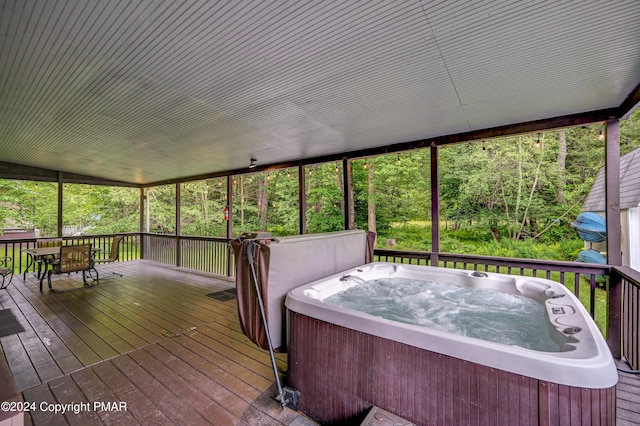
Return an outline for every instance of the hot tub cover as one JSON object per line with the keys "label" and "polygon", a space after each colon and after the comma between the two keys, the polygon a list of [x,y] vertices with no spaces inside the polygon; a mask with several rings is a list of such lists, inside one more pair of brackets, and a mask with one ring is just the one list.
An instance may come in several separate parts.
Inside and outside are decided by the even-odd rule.
{"label": "hot tub cover", "polygon": [[[263,300],[271,339],[275,350],[286,352],[286,333],[284,317],[284,301],[287,293],[292,289],[316,280],[373,261],[376,233],[359,230],[350,230],[318,234],[310,234],[280,238],[272,240],[262,239],[254,250],[254,264],[261,296]],[[263,349],[269,349],[264,326],[262,322],[258,303],[247,257],[247,247],[251,239],[234,239],[230,243],[234,251],[236,266],[236,280],[238,313],[242,331],[250,340]]]}

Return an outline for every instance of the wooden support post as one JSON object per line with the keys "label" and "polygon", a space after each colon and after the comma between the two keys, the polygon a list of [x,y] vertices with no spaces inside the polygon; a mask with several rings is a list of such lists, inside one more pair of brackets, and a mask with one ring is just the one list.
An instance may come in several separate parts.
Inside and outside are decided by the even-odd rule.
{"label": "wooden support post", "polygon": [[298,165],[298,182],[299,204],[299,234],[306,234],[306,182],[305,169],[303,165]]}
{"label": "wooden support post", "polygon": [[63,208],[64,186],[64,181],[63,172],[59,171],[58,174],[58,202],[57,225],[57,236],[62,238],[63,234]]}
{"label": "wooden support post", "polygon": [[145,188],[141,187],[139,191],[140,220],[139,227],[140,239],[139,243],[140,251],[139,255],[140,259],[144,259],[144,242],[145,238],[144,233],[148,232],[145,225],[146,198],[145,193]]}
{"label": "wooden support post", "polygon": [[[622,266],[621,235],[620,197],[620,127],[619,120],[607,120],[605,136],[606,143],[605,158],[605,188],[607,244],[607,264],[617,266]],[[614,357],[620,359],[621,353],[622,285],[622,281],[618,274],[611,274],[609,280],[609,291],[607,341]]]}
{"label": "wooden support post", "polygon": [[431,162],[430,166],[431,188],[431,198],[432,234],[432,247],[431,266],[439,266],[440,240],[440,213],[439,190],[438,165],[438,148],[436,145],[432,145],[430,155]]}
{"label": "wooden support post", "polygon": [[344,201],[344,229],[346,230],[350,229],[351,218],[350,205],[351,205],[350,188],[352,177],[350,164],[350,160],[348,158],[344,158],[342,164],[343,169]]}
{"label": "wooden support post", "polygon": [[175,221],[176,249],[176,256],[175,263],[177,267],[182,267],[182,258],[181,233],[181,184],[176,182],[175,187]]}
{"label": "wooden support post", "polygon": [[[228,215],[227,218],[226,236],[227,240],[231,240],[233,236],[233,178],[230,174],[227,177],[227,187],[226,206]],[[233,253],[231,247],[227,244],[227,276],[233,276]]]}

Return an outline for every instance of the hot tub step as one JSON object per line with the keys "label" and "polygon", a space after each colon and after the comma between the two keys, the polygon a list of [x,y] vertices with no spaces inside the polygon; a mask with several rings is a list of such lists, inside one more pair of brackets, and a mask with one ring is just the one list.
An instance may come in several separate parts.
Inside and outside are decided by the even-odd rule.
{"label": "hot tub step", "polygon": [[364,420],[361,424],[361,426],[411,426],[411,425],[415,426],[415,424],[410,422],[395,415],[387,411],[376,406],[373,406]]}

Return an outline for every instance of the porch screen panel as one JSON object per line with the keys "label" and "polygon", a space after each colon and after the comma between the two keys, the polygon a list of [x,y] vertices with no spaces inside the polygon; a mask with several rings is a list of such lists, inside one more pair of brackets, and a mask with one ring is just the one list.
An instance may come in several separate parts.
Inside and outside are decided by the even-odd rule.
{"label": "porch screen panel", "polygon": [[78,184],[64,184],[63,193],[63,237],[75,236],[137,232],[139,227],[139,188],[119,187]]}
{"label": "porch screen panel", "polygon": [[21,235],[29,235],[33,237],[57,237],[57,214],[58,210],[57,191],[57,183],[6,179],[0,179],[0,226],[2,230],[24,231]]}
{"label": "porch screen panel", "polygon": [[245,232],[262,231],[269,231],[275,236],[295,235],[299,233],[298,196],[297,190],[298,186],[297,170],[291,168],[232,176],[233,198],[232,214],[233,226],[233,237],[237,237]]}
{"label": "porch screen panel", "polygon": [[353,212],[354,228],[377,232],[377,248],[382,249],[417,251],[427,252],[431,250],[432,227],[431,216],[430,157],[429,148],[358,159],[351,161],[352,186],[354,207]]}

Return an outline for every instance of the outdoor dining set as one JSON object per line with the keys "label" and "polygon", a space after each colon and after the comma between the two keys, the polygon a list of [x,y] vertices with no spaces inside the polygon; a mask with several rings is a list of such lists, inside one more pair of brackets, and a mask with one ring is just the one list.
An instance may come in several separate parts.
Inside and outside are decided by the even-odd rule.
{"label": "outdoor dining set", "polygon": [[[52,274],[69,274],[73,272],[81,272],[84,285],[91,286],[87,280],[87,276],[98,284],[99,276],[96,264],[112,263],[117,261],[119,256],[119,246],[123,236],[114,236],[111,247],[107,256],[97,257],[103,250],[92,246],[92,244],[79,244],[65,245],[63,238],[53,238],[37,239],[34,247],[20,250],[27,255],[26,266],[22,272],[24,281],[29,271],[36,269],[36,273],[40,286],[40,290],[42,293],[44,277],[47,276],[48,286],[52,290]],[[0,275],[2,279],[2,288],[6,288],[10,284],[13,277],[13,266],[11,257],[0,258]]]}

